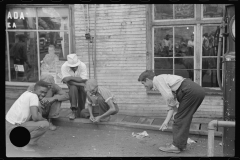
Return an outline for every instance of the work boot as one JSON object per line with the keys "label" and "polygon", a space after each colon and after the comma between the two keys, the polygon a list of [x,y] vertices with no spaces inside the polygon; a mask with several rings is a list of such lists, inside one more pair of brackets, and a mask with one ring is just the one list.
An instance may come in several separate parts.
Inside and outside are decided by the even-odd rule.
{"label": "work boot", "polygon": [[76,111],[72,111],[72,112],[69,117],[70,120],[74,120],[76,117]]}

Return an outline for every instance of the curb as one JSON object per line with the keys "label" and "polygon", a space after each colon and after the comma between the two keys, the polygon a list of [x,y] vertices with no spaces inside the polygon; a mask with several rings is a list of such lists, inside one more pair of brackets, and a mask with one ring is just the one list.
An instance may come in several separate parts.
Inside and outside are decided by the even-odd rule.
{"label": "curb", "polygon": [[[134,123],[127,122],[129,123],[121,122],[99,122],[98,125],[110,125],[120,127],[124,127],[140,129],[146,129],[159,131],[159,126],[157,125],[150,125]],[[68,124],[73,126],[76,127],[80,124],[90,124],[94,126],[96,124],[93,124],[90,120],[82,118],[78,118],[72,121],[71,121],[67,118],[57,118],[52,120],[57,125],[62,126],[65,124],[63,123],[68,123]],[[191,128],[189,133],[195,135],[202,135],[206,136],[208,135],[208,131],[204,130],[191,130]],[[215,130],[214,135],[217,137],[222,137],[222,132],[216,131]],[[167,130],[163,131],[166,132],[172,132],[172,127],[170,126]]]}

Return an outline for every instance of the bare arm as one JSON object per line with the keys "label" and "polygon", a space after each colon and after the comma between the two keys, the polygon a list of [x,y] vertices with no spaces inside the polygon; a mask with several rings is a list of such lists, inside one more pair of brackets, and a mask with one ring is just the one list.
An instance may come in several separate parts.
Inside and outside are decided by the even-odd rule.
{"label": "bare arm", "polygon": [[85,85],[85,83],[83,82],[75,82],[70,80],[70,81],[67,82],[68,85],[73,85],[80,86],[84,87]]}
{"label": "bare arm", "polygon": [[64,77],[62,81],[65,83],[70,82],[68,81],[72,81],[80,83],[84,83],[88,80],[86,79],[82,79],[81,77],[77,77],[69,76],[68,77]]}
{"label": "bare arm", "polygon": [[109,116],[114,113],[118,112],[119,109],[114,105],[112,99],[110,99],[107,103],[109,106],[110,107],[108,111],[103,114],[104,115],[99,116],[100,119],[107,118],[105,117]]}
{"label": "bare arm", "polygon": [[46,120],[46,119],[42,117],[42,115],[39,111],[38,107],[36,106],[32,106],[31,105],[30,110],[32,117],[33,121],[38,122],[36,121],[41,121]]}

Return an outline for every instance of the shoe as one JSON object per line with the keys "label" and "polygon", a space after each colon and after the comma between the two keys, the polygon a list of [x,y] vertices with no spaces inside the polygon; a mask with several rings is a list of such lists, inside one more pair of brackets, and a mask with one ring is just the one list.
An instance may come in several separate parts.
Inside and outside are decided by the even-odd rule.
{"label": "shoe", "polygon": [[163,147],[161,147],[158,149],[164,152],[175,153],[180,153],[181,152],[178,148],[173,145],[169,145],[171,146]]}
{"label": "shoe", "polygon": [[49,129],[53,131],[57,129],[56,125],[55,127],[50,121],[49,125]]}
{"label": "shoe", "polygon": [[[171,146],[173,144],[171,143],[166,143],[166,146]],[[185,151],[187,149],[187,145],[186,147],[181,150]]]}
{"label": "shoe", "polygon": [[72,112],[69,117],[70,120],[74,120],[76,117],[76,112]]}

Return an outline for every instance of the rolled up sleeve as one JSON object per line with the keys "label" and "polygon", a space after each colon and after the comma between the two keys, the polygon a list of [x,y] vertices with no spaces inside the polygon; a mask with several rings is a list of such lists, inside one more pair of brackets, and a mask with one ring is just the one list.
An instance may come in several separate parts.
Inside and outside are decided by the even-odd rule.
{"label": "rolled up sleeve", "polygon": [[64,64],[66,63],[64,63],[61,68],[62,79],[63,78],[70,76],[72,75],[68,72],[69,67]]}
{"label": "rolled up sleeve", "polygon": [[83,79],[88,79],[87,67],[86,66],[84,63],[82,63],[81,68],[80,77]]}
{"label": "rolled up sleeve", "polygon": [[159,91],[162,95],[164,99],[165,99],[168,106],[168,107],[172,108],[170,107],[175,107],[178,103],[178,102],[174,96],[171,89],[162,77],[159,77],[158,79],[154,81],[155,85]]}

